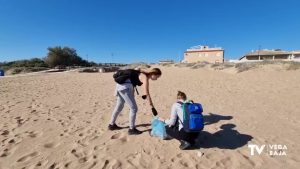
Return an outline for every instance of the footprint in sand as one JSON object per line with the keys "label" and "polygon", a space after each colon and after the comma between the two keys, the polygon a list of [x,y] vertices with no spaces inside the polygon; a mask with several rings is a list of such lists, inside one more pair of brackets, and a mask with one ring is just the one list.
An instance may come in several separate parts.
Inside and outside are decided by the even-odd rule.
{"label": "footprint in sand", "polygon": [[118,168],[116,169],[121,168],[122,168],[122,163],[118,160],[114,159],[109,162],[110,166],[109,168]]}
{"label": "footprint in sand", "polygon": [[54,148],[58,146],[60,144],[58,143],[48,143],[44,144],[44,147],[47,148]]}
{"label": "footprint in sand", "polygon": [[24,156],[17,160],[17,162],[24,162],[29,160],[35,157],[36,156],[40,154],[38,152],[34,152],[29,154],[28,154]]}
{"label": "footprint in sand", "polygon": [[92,163],[88,168],[89,169],[97,168],[98,169],[102,169],[115,168],[117,169],[122,168],[122,163],[118,160],[114,159],[110,160],[106,159],[100,159],[102,160],[97,160]]}
{"label": "footprint in sand", "polygon": [[13,139],[12,138],[9,142],[8,140],[8,143],[12,144],[17,142]]}
{"label": "footprint in sand", "polygon": [[195,164],[193,163],[192,158],[184,156],[182,155],[184,154],[180,153],[176,155],[172,158],[171,157],[171,162],[175,163],[176,166],[180,166],[181,169],[181,167],[184,168],[195,168]]}
{"label": "footprint in sand", "polygon": [[106,169],[109,163],[109,160],[105,160],[103,165],[102,168],[102,169]]}
{"label": "footprint in sand", "polygon": [[71,152],[76,158],[79,158],[79,156],[76,152],[76,149],[72,149]]}
{"label": "footprint in sand", "polygon": [[57,163],[53,163],[48,169],[52,169],[61,168],[56,166],[59,165]]}
{"label": "footprint in sand", "polygon": [[7,138],[3,140],[2,141],[2,142],[5,146],[6,144],[13,145],[19,144],[23,139],[21,137],[15,136],[16,137],[8,138]]}
{"label": "footprint in sand", "polygon": [[94,168],[97,164],[96,160],[94,163],[93,161],[93,164],[87,169],[91,169]]}
{"label": "footprint in sand", "polygon": [[0,157],[7,157],[10,153],[8,149],[4,149],[2,155],[1,153]]}
{"label": "footprint in sand", "polygon": [[27,135],[32,138],[35,138],[42,135],[44,133],[36,131],[32,131],[30,132],[24,132],[29,134]]}
{"label": "footprint in sand", "polygon": [[74,120],[76,118],[72,116],[67,116],[69,120]]}
{"label": "footprint in sand", "polygon": [[136,152],[135,154],[131,154],[126,157],[126,159],[128,163],[131,167],[132,168],[149,168],[158,169],[158,166],[159,162],[156,158],[156,156],[153,160],[152,156],[153,157],[152,155],[151,160],[152,161],[146,160],[148,158],[146,157],[147,155],[149,159],[151,157],[146,154],[142,153],[140,153]]}
{"label": "footprint in sand", "polygon": [[120,140],[122,142],[128,142],[129,140],[129,138],[127,137],[128,136],[123,133],[117,133],[111,136],[112,141],[113,140]]}
{"label": "footprint in sand", "polygon": [[71,154],[72,154],[77,158],[79,163],[85,163],[89,161],[89,159],[90,159],[88,154],[90,153],[86,152],[79,152],[75,149],[73,149],[71,150]]}
{"label": "footprint in sand", "polygon": [[69,167],[72,162],[69,162],[64,165],[65,168],[69,168]]}
{"label": "footprint in sand", "polygon": [[232,166],[232,159],[229,157],[227,157],[219,161],[225,166],[230,167]]}
{"label": "footprint in sand", "polygon": [[60,106],[56,106],[52,109],[56,109],[60,108]]}
{"label": "footprint in sand", "polygon": [[30,113],[33,114],[38,114],[37,111],[38,110],[33,109],[33,111],[32,109]]}
{"label": "footprint in sand", "polygon": [[[38,162],[27,167],[26,168],[27,169],[38,169],[42,168],[43,169],[47,169],[45,168],[50,169],[45,166],[48,164],[48,160],[43,160],[45,161],[38,161]],[[25,169],[25,168],[24,166],[22,169],[24,168]]]}
{"label": "footprint in sand", "polygon": [[98,150],[102,150],[103,148],[104,147],[98,145],[94,147],[94,151]]}
{"label": "footprint in sand", "polygon": [[147,155],[153,155],[154,154],[154,150],[147,148],[142,148],[143,153],[145,153]]}
{"label": "footprint in sand", "polygon": [[14,118],[17,120],[18,127],[19,127],[24,123],[24,119],[23,119],[19,116]]}
{"label": "footprint in sand", "polygon": [[88,158],[86,157],[82,157],[84,158],[80,158],[79,161],[78,159],[79,163],[84,163],[88,161]]}
{"label": "footprint in sand", "polygon": [[75,149],[73,149],[71,150],[71,154],[73,154],[76,158],[80,159],[84,157],[84,153],[83,152],[79,152]]}
{"label": "footprint in sand", "polygon": [[4,130],[1,134],[1,135],[6,136],[8,136],[10,132],[8,130]]}

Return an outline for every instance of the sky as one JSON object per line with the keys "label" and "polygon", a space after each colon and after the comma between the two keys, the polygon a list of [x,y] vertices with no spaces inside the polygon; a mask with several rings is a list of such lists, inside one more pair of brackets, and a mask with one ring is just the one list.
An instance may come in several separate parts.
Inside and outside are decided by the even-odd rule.
{"label": "sky", "polygon": [[48,47],[67,46],[76,49],[79,56],[90,61],[99,62],[127,63],[140,62],[155,62],[168,59],[178,61],[183,58],[183,54],[186,49],[198,45],[208,45],[212,47],[218,46],[225,49],[225,59],[237,59],[252,50],[265,49],[300,50],[300,0],[177,0],[25,0],[0,0],[0,62],[38,57],[42,58],[46,56]]}

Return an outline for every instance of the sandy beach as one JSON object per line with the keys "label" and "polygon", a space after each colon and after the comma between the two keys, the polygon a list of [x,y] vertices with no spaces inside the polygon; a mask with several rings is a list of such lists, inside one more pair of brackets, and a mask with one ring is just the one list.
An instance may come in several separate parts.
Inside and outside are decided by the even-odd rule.
{"label": "sandy beach", "polygon": [[[209,169],[225,168],[229,169],[276,168],[295,169],[300,167],[299,147],[300,133],[300,70],[279,70],[267,67],[239,73],[204,69],[197,69],[170,67],[160,67],[163,73],[161,78],[154,82],[150,82],[150,90],[154,104],[160,116],[169,117],[171,106],[176,100],[176,94],[178,90],[184,91],[188,98],[203,104],[206,125],[198,140],[200,149],[182,151],[178,148],[180,143],[176,140],[162,140],[150,136],[152,114],[142,97],[135,95],[139,109],[137,117],[137,128],[145,132],[141,135],[131,136],[127,135],[128,128],[117,131],[108,131],[107,127],[116,98],[113,94],[115,84],[112,77],[113,73],[85,73],[69,72],[4,78],[0,78],[0,169],[124,169],[140,168],[159,169],[181,169],[186,168]],[[276,145],[286,146],[285,155],[269,155],[270,149],[265,148],[260,155],[255,151],[252,156],[248,144],[261,146]],[[128,110],[126,106],[116,123],[123,127],[128,127]],[[138,90],[142,93],[142,89]]]}

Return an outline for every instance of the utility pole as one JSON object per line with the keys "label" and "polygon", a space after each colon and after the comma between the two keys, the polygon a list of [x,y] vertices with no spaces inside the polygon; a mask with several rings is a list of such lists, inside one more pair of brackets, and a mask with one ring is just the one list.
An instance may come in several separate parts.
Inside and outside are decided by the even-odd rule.
{"label": "utility pole", "polygon": [[258,48],[258,55],[260,61],[260,55],[261,45],[259,45]]}
{"label": "utility pole", "polygon": [[86,54],[87,64],[86,66],[88,67],[89,62],[88,59],[88,54]]}
{"label": "utility pole", "polygon": [[113,65],[113,58],[114,54],[112,52],[111,54],[111,62]]}
{"label": "utility pole", "polygon": [[178,62],[181,62],[180,49],[177,54],[178,60]]}

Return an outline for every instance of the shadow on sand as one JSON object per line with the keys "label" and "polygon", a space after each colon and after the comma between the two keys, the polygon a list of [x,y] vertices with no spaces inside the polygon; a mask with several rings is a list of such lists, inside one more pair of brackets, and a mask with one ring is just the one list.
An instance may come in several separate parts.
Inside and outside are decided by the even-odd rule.
{"label": "shadow on sand", "polygon": [[[190,149],[209,148],[230,149],[236,149],[245,145],[254,138],[250,135],[240,133],[235,129],[236,125],[231,123],[227,123],[220,126],[220,130],[214,133],[211,133],[207,131],[205,131],[205,127],[203,131],[201,131],[196,141],[197,141],[195,146],[194,147]],[[230,120],[234,118],[231,116],[225,116],[212,113],[207,114],[209,115],[204,115],[204,120],[205,126],[220,122],[222,120]],[[142,126],[146,127],[151,125],[149,124],[142,124],[139,126]],[[150,131],[152,129],[148,129],[143,132]]]}
{"label": "shadow on sand", "polygon": [[[139,124],[135,126],[137,127],[148,127],[152,125],[148,123],[144,123],[146,124]],[[151,127],[150,129],[141,130],[141,132],[147,132],[151,131]],[[129,127],[127,126],[125,127],[120,127],[123,129],[129,129]]]}
{"label": "shadow on sand", "polygon": [[233,129],[237,126],[235,124],[227,123],[229,124],[224,124],[219,128],[222,129],[214,133],[210,133],[206,131],[202,131],[199,136],[196,148],[211,148],[230,149],[236,149],[245,145],[250,141],[254,138],[253,137],[249,135],[239,133],[237,130]]}
{"label": "shadow on sand", "polygon": [[[236,149],[245,145],[254,138],[250,135],[244,134],[239,133],[236,129],[235,131],[236,124],[228,123],[221,126],[220,125],[220,130],[214,133],[211,133],[205,130],[201,131],[197,140],[196,146],[191,149],[208,148],[230,149]],[[208,115],[204,115],[204,120],[205,126],[217,123],[221,121],[222,120],[230,120],[234,118],[231,116],[225,116],[212,113],[208,113]]]}
{"label": "shadow on sand", "polygon": [[208,113],[208,115],[203,115],[204,117],[204,123],[205,125],[209,125],[212,124],[217,123],[222,120],[230,120],[234,117],[230,116],[224,116],[212,113]]}

